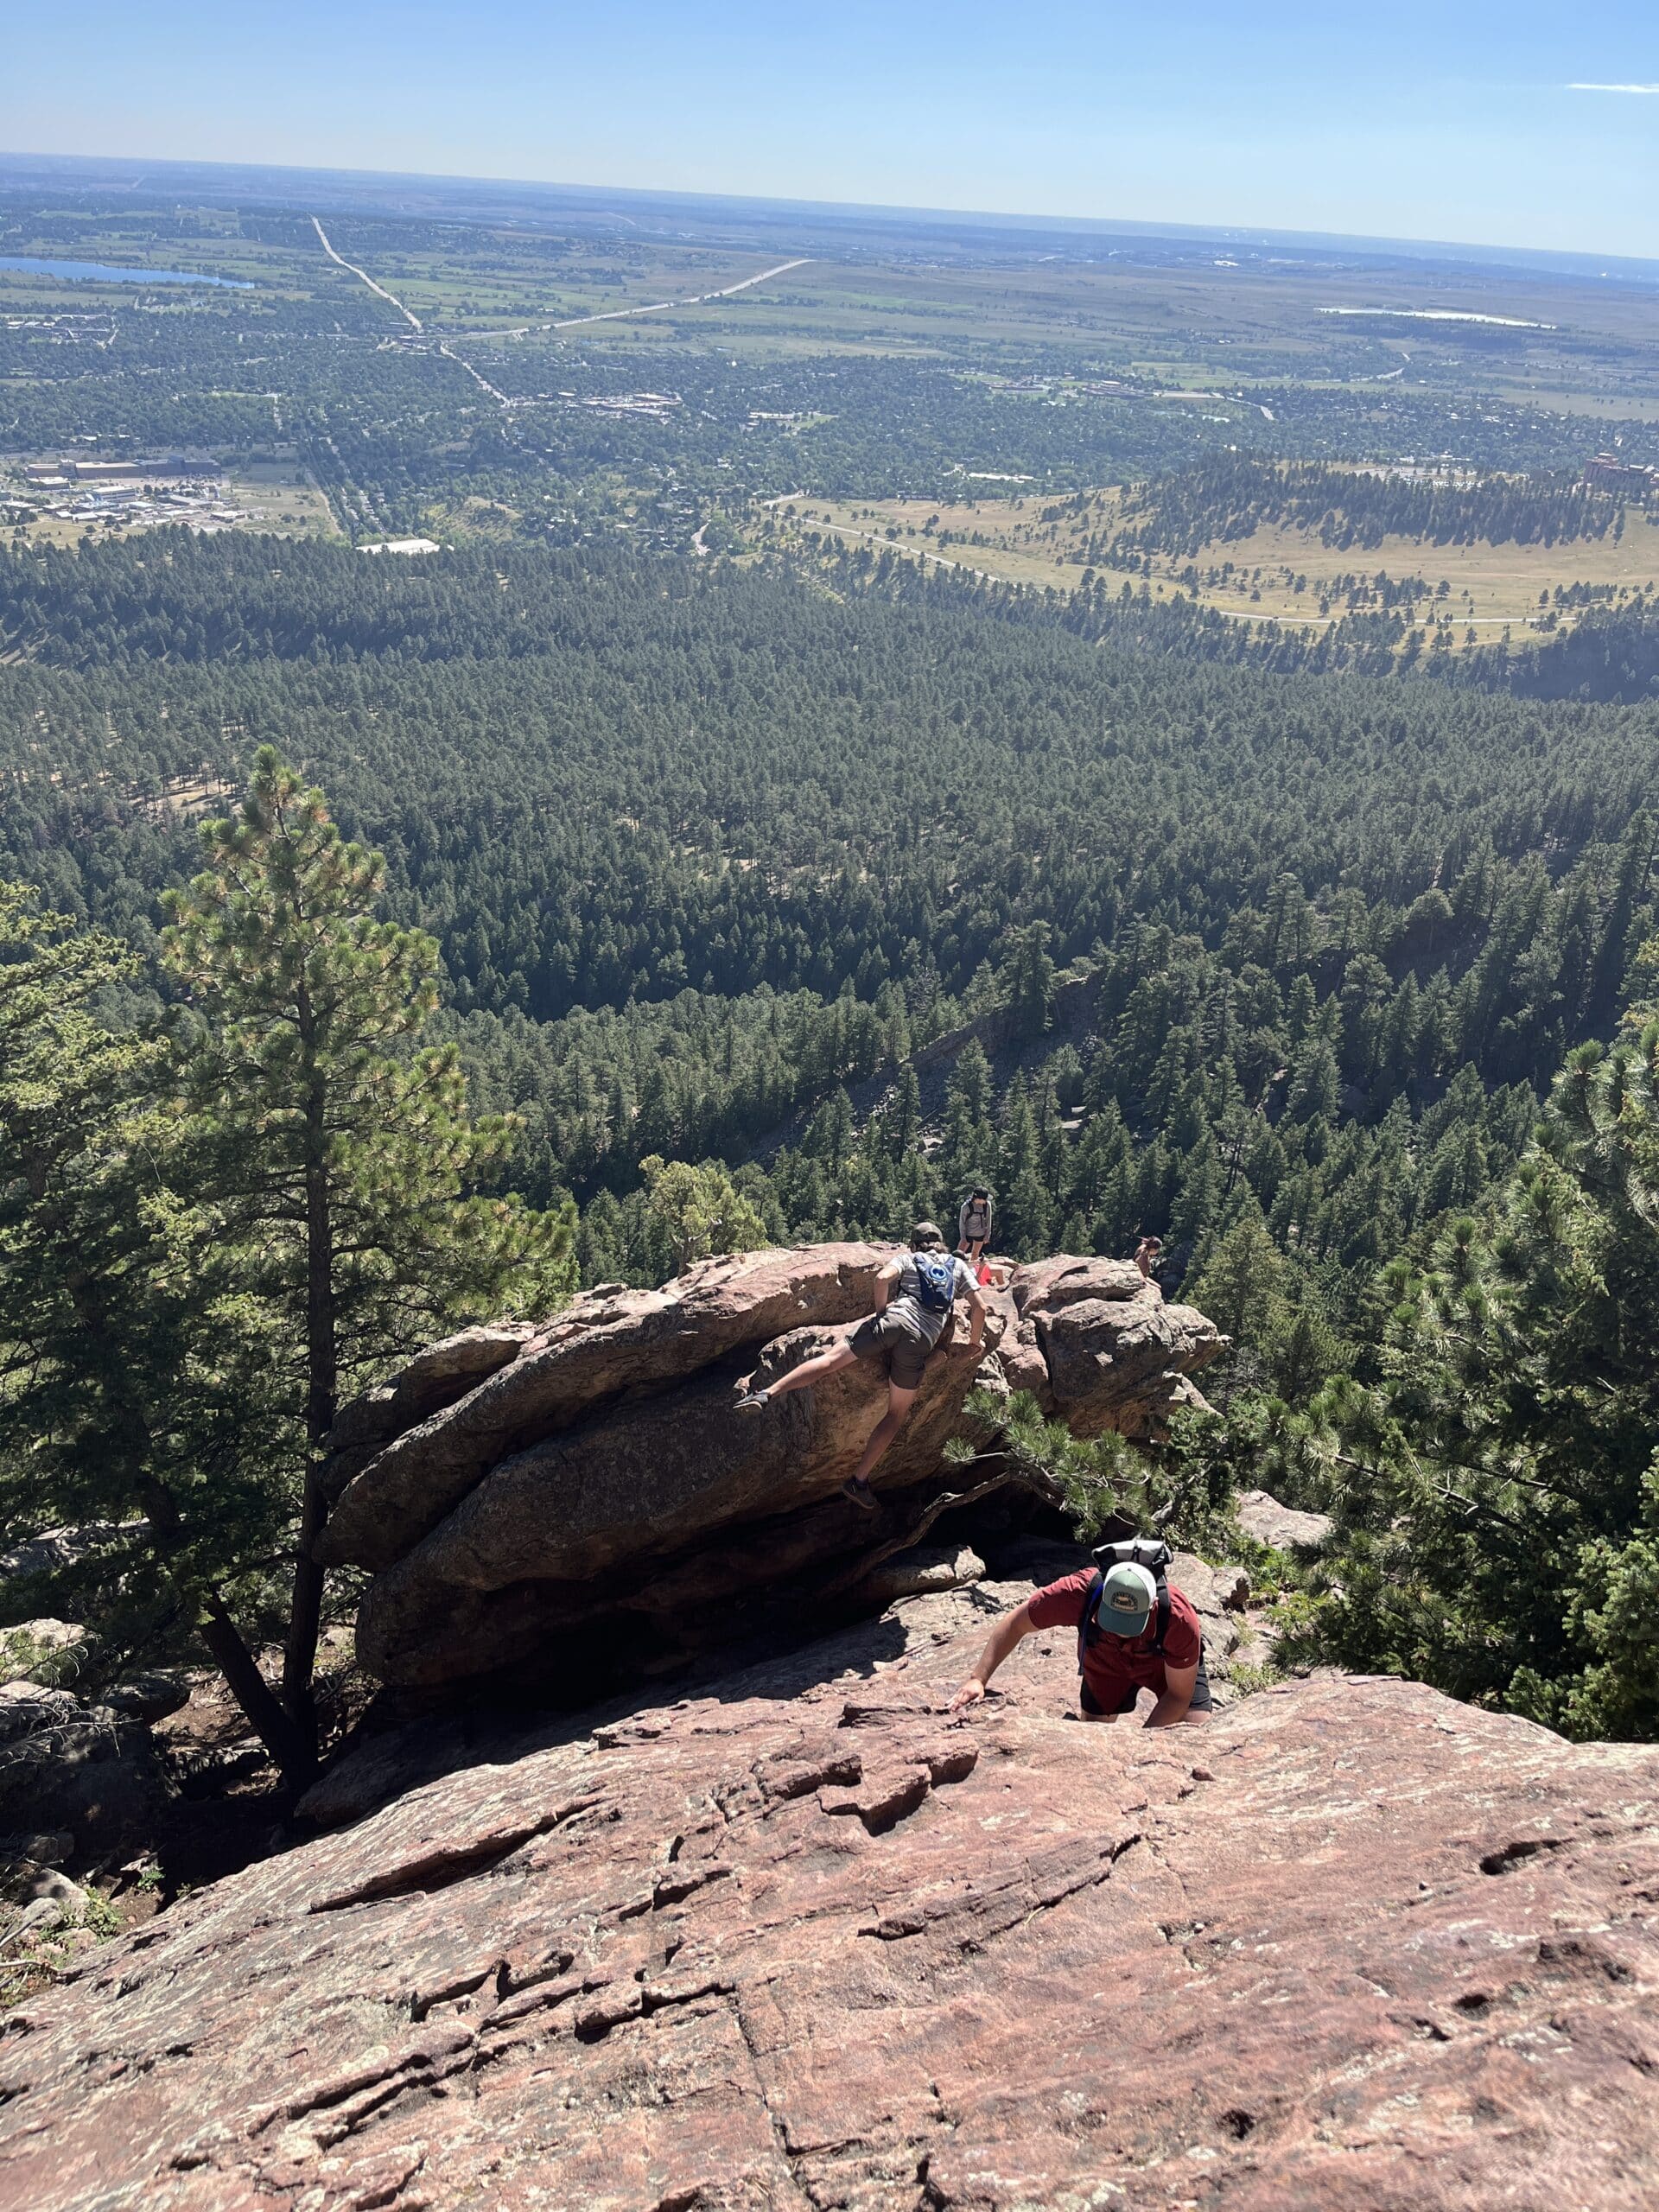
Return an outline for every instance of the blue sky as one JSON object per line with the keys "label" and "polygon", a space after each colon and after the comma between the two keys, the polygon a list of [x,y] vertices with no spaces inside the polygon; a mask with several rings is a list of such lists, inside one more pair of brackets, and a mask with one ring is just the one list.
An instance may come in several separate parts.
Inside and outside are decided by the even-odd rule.
{"label": "blue sky", "polygon": [[859,0],[538,5],[526,0],[334,0],[11,2],[1,139],[6,150],[275,162],[1199,224],[1224,222],[1659,257],[1659,0],[1592,0],[1592,5],[1340,0],[1189,0],[1189,3]]}

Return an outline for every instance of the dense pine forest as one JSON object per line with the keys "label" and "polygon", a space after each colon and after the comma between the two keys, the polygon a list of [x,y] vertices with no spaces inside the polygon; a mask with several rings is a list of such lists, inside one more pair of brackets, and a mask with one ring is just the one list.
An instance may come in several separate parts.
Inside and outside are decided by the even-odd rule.
{"label": "dense pine forest", "polygon": [[[1242,1177],[1292,1249],[1346,1267],[1385,1256],[1395,1232],[1376,1206],[1376,1177],[1410,1188],[1403,1223],[1466,1200],[1525,1141],[1529,1108],[1571,1044],[1611,1031],[1630,954],[1647,927],[1655,709],[1536,704],[1478,692],[1194,664],[1090,639],[1045,602],[906,570],[861,588],[857,575],[571,552],[458,550],[423,564],[365,562],[346,548],[194,537],[179,531],[88,552],[7,556],[0,571],[7,799],[0,863],[66,910],[150,949],[160,890],[188,869],[194,817],[239,786],[252,747],[272,741],[324,786],[345,828],[385,853],[392,911],[438,937],[450,1023],[492,1096],[526,1115],[534,1195],[626,1199],[646,1154],[715,1158],[765,1181],[774,1228],[878,1227],[893,1200],[874,1164],[912,1059],[948,1033],[993,1017],[1007,1097],[970,1102],[973,1125],[1035,1116],[1045,1200],[1008,1227],[1031,1249],[1061,1228],[1110,1250],[1144,1219],[1169,1218],[1183,1255],[1198,1251]],[[1009,1192],[1031,1164],[980,1135],[937,1155],[943,1182],[995,1165]],[[589,1242],[619,1265],[607,1206]],[[1122,1143],[1130,1161],[1122,1190],[1101,1162]]]}

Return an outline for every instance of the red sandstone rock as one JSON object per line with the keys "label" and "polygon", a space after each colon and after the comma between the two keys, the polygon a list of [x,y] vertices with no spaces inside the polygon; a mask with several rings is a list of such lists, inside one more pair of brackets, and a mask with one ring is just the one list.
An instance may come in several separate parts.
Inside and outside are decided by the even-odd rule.
{"label": "red sandstone rock", "polygon": [[1260,1694],[1201,1729],[1079,1724],[1069,1638],[1029,1638],[968,1721],[941,1711],[984,1630],[968,1596],[909,1600],[903,1656],[875,1662],[891,1621],[565,1741],[546,1728],[409,1794],[372,1818],[192,1896],[7,2017],[0,2034],[0,2205],[39,2212],[643,2212],[746,2208],[1084,2212],[1629,2212],[1659,2197],[1659,1751],[1580,1746],[1400,1682],[1321,1675]]}
{"label": "red sandstone rock", "polygon": [[332,1562],[385,1567],[429,1531],[497,1461],[534,1440],[556,1433],[589,1408],[633,1385],[658,1386],[717,1362],[734,1349],[761,1343],[794,1326],[852,1319],[869,1309],[871,1280],[887,1254],[868,1245],[845,1244],[734,1255],[704,1261],[661,1290],[589,1293],[539,1332],[510,1364],[451,1406],[400,1435],[353,1482],[333,1516],[321,1554]]}
{"label": "red sandstone rock", "polygon": [[[894,1552],[958,1481],[942,1457],[976,1383],[1001,1393],[1028,1388],[1079,1433],[1156,1434],[1224,1341],[1203,1315],[1164,1301],[1122,1262],[1059,1258],[1017,1271],[1008,1293],[991,1293],[983,1357],[969,1355],[965,1320],[929,1365],[911,1415],[874,1478],[891,1516],[874,1521],[840,1493],[887,1403],[885,1374],[868,1362],[751,1415],[735,1409],[743,1376],[766,1382],[845,1338],[871,1307],[871,1282],[888,1250],[844,1243],[708,1261],[660,1291],[590,1293],[466,1395],[396,1435],[348,1481],[318,1554],[376,1569],[359,1618],[358,1656],[385,1682],[426,1688],[541,1661],[558,1637],[603,1618],[622,1630],[617,1646],[672,1650],[718,1637],[734,1602],[805,1579],[817,1592],[855,1578],[869,1551]],[[400,1380],[374,1402],[412,1407],[416,1388]]]}

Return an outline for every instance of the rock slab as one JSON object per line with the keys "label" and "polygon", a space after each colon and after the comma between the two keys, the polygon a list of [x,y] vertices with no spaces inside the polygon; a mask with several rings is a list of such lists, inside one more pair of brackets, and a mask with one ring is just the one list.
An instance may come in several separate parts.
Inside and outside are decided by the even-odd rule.
{"label": "rock slab", "polygon": [[1319,1675],[1258,1694],[1211,1724],[1157,1732],[1080,1724],[1067,1638],[1031,1637],[967,1721],[943,1709],[984,1632],[971,1592],[912,1599],[888,1619],[677,1704],[619,1710],[588,1733],[497,1741],[493,1762],[444,1774],[366,1821],[192,1896],[8,2016],[0,2034],[0,2203],[48,2212],[432,2212],[485,2204],[493,2212],[1624,2212],[1659,2200],[1659,1751],[1583,1747],[1399,1681]]}

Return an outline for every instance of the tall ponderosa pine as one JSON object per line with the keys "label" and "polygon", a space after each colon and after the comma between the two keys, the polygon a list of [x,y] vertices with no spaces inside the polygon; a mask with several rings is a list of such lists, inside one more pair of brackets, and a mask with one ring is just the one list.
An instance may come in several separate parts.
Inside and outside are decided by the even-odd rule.
{"label": "tall ponderosa pine", "polygon": [[71,918],[45,911],[25,886],[0,883],[0,1527],[22,1535],[58,1522],[111,1531],[84,1571],[111,1648],[194,1624],[255,1728],[279,1760],[296,1755],[296,1736],[235,1623],[233,1605],[241,1558],[264,1547],[265,1522],[226,1462],[238,1362],[226,1353],[213,1269],[198,1264],[212,1244],[180,1190],[192,1181],[175,1122],[161,1107],[171,1058],[162,1037],[118,1029],[99,1017],[99,1005],[131,980],[139,964],[129,950],[103,932],[75,932]]}
{"label": "tall ponderosa pine", "polygon": [[318,792],[266,747],[239,815],[204,828],[207,867],[186,892],[169,893],[162,959],[200,1020],[188,1068],[187,1112],[207,1165],[208,1189],[252,1308],[264,1317],[272,1350],[265,1388],[276,1480],[290,1484],[297,1507],[292,1591],[284,1649],[282,1700],[308,1758],[315,1750],[313,1680],[325,1580],[313,1554],[330,1509],[320,1470],[341,1398],[389,1360],[457,1319],[518,1297],[542,1304],[564,1279],[574,1233],[573,1214],[533,1215],[514,1199],[467,1195],[498,1177],[514,1139],[510,1117],[469,1118],[456,1047],[417,1046],[438,1000],[439,953],[430,935],[372,917],[385,874],[380,856],[342,839]]}

